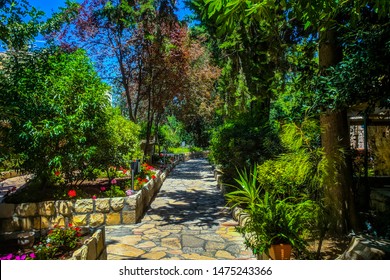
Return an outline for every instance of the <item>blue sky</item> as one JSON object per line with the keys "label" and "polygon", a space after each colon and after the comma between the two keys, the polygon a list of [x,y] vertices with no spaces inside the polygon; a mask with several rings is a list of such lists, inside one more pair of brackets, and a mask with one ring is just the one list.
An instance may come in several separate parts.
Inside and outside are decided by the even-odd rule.
{"label": "blue sky", "polygon": [[[65,6],[65,0],[28,0],[28,1],[32,7],[33,6],[39,9],[44,11],[48,16],[53,12],[59,11],[58,10],[58,8],[61,7]],[[184,16],[189,14],[190,12],[189,10],[184,7],[184,4],[182,0],[178,0],[179,4],[178,7],[179,9],[177,13],[179,19],[183,19]],[[83,2],[83,0],[76,0],[76,2],[80,2],[79,3]]]}

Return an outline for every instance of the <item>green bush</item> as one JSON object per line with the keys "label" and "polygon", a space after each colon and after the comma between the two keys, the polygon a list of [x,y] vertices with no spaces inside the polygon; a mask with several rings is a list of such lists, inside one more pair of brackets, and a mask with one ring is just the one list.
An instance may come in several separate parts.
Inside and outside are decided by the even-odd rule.
{"label": "green bush", "polygon": [[100,138],[97,143],[98,150],[95,159],[99,164],[101,169],[106,171],[106,175],[108,178],[112,178],[116,177],[116,172],[110,172],[110,168],[117,167],[117,168],[124,167],[130,168],[130,164],[133,160],[141,157],[142,153],[141,153],[139,136],[140,134],[140,126],[127,119],[121,115],[119,109],[108,109],[108,116],[109,120],[106,125],[104,133],[105,137]]}
{"label": "green bush", "polygon": [[101,81],[84,51],[80,50],[72,53],[67,53],[57,49],[51,49],[32,53],[17,52],[8,54],[2,57],[3,67],[0,72],[1,107],[5,107],[9,113],[4,121],[8,123],[8,127],[2,127],[2,142],[12,151],[16,154],[23,154],[23,162],[20,167],[36,175],[44,187],[51,185],[56,177],[60,176],[65,178],[65,182],[81,181],[87,178],[94,177],[93,170],[100,165],[94,160],[97,153],[99,140],[107,137],[106,126],[108,120],[107,109],[109,107],[108,86]]}
{"label": "green bush", "polygon": [[274,159],[268,160],[258,166],[258,172],[257,176],[260,187],[266,191],[277,194],[280,198],[305,196],[316,200],[321,197],[321,188],[325,162],[323,158],[322,150],[319,146],[319,126],[315,121],[309,120],[305,120],[299,127],[293,123],[284,125],[281,135],[282,144],[285,148],[285,152]]}
{"label": "green bush", "polygon": [[281,148],[278,137],[274,130],[269,126],[261,126],[248,117],[243,117],[240,119],[226,122],[225,124],[216,129],[211,138],[210,151],[210,160],[216,164],[221,166],[225,175],[225,182],[232,183],[232,179],[237,176],[236,169],[250,169],[254,164],[262,162],[277,155],[281,152]]}

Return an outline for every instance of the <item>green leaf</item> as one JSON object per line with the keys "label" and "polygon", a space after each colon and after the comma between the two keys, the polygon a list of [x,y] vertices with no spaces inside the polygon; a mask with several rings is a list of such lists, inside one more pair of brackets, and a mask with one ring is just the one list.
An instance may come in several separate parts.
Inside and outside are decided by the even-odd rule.
{"label": "green leaf", "polygon": [[311,26],[311,22],[309,21],[307,21],[304,26],[304,28],[305,30]]}

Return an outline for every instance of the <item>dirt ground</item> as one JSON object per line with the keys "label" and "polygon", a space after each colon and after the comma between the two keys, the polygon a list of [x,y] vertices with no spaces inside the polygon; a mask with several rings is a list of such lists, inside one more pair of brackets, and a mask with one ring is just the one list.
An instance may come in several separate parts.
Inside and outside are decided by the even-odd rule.
{"label": "dirt ground", "polygon": [[304,257],[306,259],[311,259],[330,260],[334,260],[339,256],[347,249],[350,242],[352,238],[347,236],[340,236],[336,237],[328,236],[323,241],[321,248],[321,252],[319,258],[317,254],[319,243],[319,241],[309,242],[309,255]]}

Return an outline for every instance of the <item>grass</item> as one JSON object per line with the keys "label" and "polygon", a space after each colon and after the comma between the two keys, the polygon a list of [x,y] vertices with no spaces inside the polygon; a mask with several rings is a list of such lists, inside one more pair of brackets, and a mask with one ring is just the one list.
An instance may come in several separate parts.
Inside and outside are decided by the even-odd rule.
{"label": "grass", "polygon": [[194,152],[202,152],[203,150],[202,148],[196,147],[177,147],[173,148],[169,148],[168,150],[170,153],[179,154]]}

